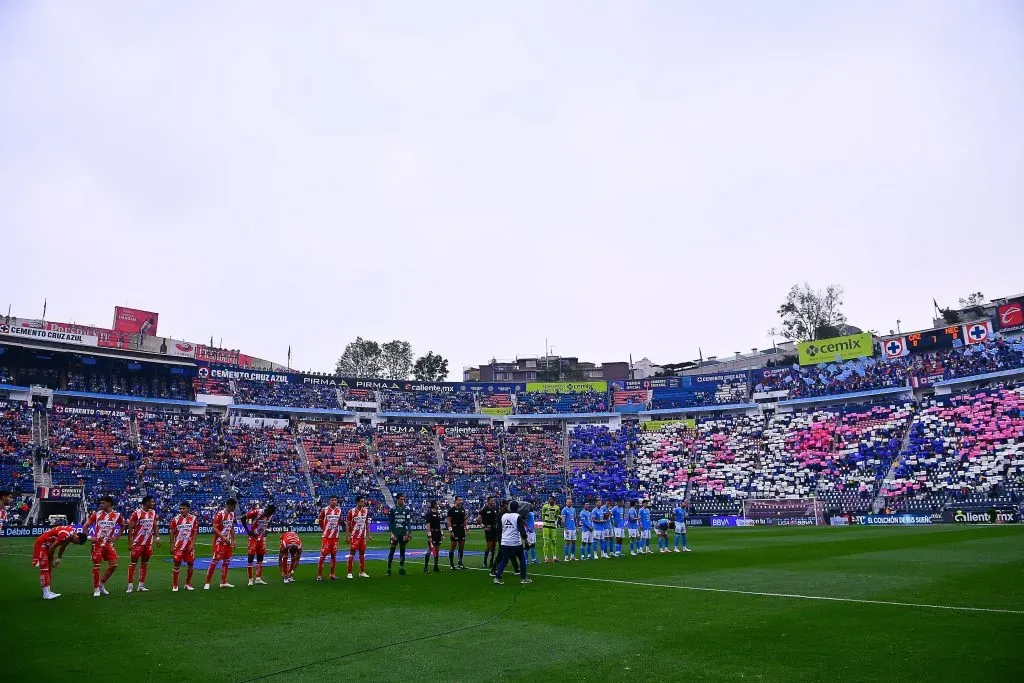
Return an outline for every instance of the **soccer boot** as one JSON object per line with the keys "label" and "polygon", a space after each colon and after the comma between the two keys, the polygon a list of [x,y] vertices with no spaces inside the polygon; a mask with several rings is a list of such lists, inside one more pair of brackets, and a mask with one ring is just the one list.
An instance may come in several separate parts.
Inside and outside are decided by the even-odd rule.
{"label": "soccer boot", "polygon": [[185,588],[186,591],[194,591],[194,587],[190,584],[185,584],[184,588]]}
{"label": "soccer boot", "polygon": [[99,588],[95,588],[93,592],[93,597],[101,597],[102,593],[101,593]]}
{"label": "soccer boot", "polygon": [[149,589],[143,584],[139,584],[137,590],[139,592],[149,592]]}
{"label": "soccer boot", "polygon": [[386,571],[386,576],[392,576],[392,571],[389,567]]}
{"label": "soccer boot", "polygon": [[348,573],[347,575],[347,579],[353,579],[354,577],[352,573]]}
{"label": "soccer boot", "polygon": [[225,582],[220,584],[220,588],[234,588],[234,585]]}
{"label": "soccer boot", "polygon": [[172,592],[178,592],[179,590],[178,586],[173,586],[172,588]]}
{"label": "soccer boot", "polygon": [[129,584],[126,589],[126,594],[130,594],[134,592],[134,586],[131,584]]}
{"label": "soccer boot", "polygon": [[247,584],[249,587],[253,587],[254,585],[254,580],[252,579],[248,579],[248,583]]}
{"label": "soccer boot", "polygon": [[361,578],[370,578],[370,576],[366,573],[361,571],[358,576]]}
{"label": "soccer boot", "polygon": [[52,600],[61,597],[61,594],[49,591],[43,594],[44,600]]}
{"label": "soccer boot", "polygon": [[406,575],[407,573],[406,569],[404,567],[400,567],[398,571],[398,574],[401,575]]}
{"label": "soccer boot", "polygon": [[99,590],[100,591],[102,595],[107,596],[110,594],[109,593],[105,587],[105,584],[100,583]]}
{"label": "soccer boot", "polygon": [[264,581],[262,577],[256,577],[253,582],[257,585],[269,585]]}
{"label": "soccer boot", "polygon": [[528,578],[525,578],[521,580],[521,584],[528,584],[532,583],[532,579]]}

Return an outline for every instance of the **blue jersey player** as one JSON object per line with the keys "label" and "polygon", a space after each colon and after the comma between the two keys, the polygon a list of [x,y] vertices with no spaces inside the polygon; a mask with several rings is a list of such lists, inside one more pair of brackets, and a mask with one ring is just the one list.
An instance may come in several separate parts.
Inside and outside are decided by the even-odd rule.
{"label": "blue jersey player", "polygon": [[642,506],[639,511],[640,537],[640,547],[638,551],[641,554],[650,554],[650,540],[652,524],[651,513],[648,500],[644,500]]}
{"label": "blue jersey player", "polygon": [[526,517],[527,539],[527,551],[529,554],[529,560],[534,564],[539,564],[536,554],[536,515],[534,511],[534,505],[531,505]]}
{"label": "blue jersey player", "polygon": [[595,553],[597,557],[606,558],[610,557],[607,551],[607,546],[606,531],[608,527],[607,520],[607,508],[603,502],[602,499],[598,498],[593,512],[593,516],[595,531]]}
{"label": "blue jersey player", "polygon": [[613,531],[615,547],[614,548],[614,555],[620,558],[623,544],[624,526],[624,510],[622,506],[622,501],[618,501],[610,510],[612,531]]}
{"label": "blue jersey player", "polygon": [[688,513],[689,504],[686,500],[676,505],[672,512],[674,523],[674,531],[675,531],[673,552],[691,552],[687,545],[686,536],[686,517]]}
{"label": "blue jersey player", "polygon": [[590,502],[586,501],[583,508],[579,514],[579,519],[581,530],[581,560],[594,559],[593,554],[594,550],[593,535],[594,531],[593,514],[590,508]]}
{"label": "blue jersey player", "polygon": [[668,553],[669,551],[668,533],[672,523],[668,518],[662,518],[655,523],[655,529],[658,540],[658,550],[662,553]]}
{"label": "blue jersey player", "polygon": [[560,515],[564,531],[564,561],[576,560],[576,547],[577,527],[576,512],[571,499],[567,499],[565,507],[561,511]]}
{"label": "blue jersey player", "polygon": [[629,545],[630,555],[634,556],[637,555],[637,549],[639,526],[639,513],[636,500],[631,500],[629,506],[626,517],[626,525],[629,538]]}

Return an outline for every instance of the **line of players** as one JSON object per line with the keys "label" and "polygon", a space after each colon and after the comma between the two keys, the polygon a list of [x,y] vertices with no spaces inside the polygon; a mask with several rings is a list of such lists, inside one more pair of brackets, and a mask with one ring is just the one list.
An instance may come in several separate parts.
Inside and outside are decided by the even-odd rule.
{"label": "line of players", "polygon": [[[540,510],[544,562],[559,562],[557,530],[562,528],[562,562],[620,557],[627,537],[630,555],[651,554],[650,541],[652,530],[657,537],[659,553],[690,552],[686,539],[686,518],[689,506],[688,502],[679,502],[671,513],[672,517],[653,520],[649,502],[632,500],[626,508],[624,500],[606,501],[598,497],[592,507],[588,500],[578,512],[569,498],[564,507],[559,507],[553,495]],[[532,506],[526,513],[527,541],[527,552],[532,563],[539,563],[536,552],[536,513]],[[494,501],[491,497],[478,516],[486,535],[493,516]],[[493,539],[487,537],[487,552],[494,552]],[[674,543],[670,544],[668,534],[674,527]]]}
{"label": "line of players", "polygon": [[[67,546],[91,542],[93,597],[109,595],[106,585],[119,566],[115,544],[124,530],[128,535],[130,561],[126,593],[149,592],[145,584],[154,547],[161,546],[154,498],[147,496],[127,520],[115,509],[112,497],[101,497],[98,510],[89,515],[80,533],[72,526],[58,526],[43,533],[35,542],[32,565],[39,569],[44,600],[61,597],[51,589],[52,570],[60,565]],[[544,540],[544,561],[558,561],[555,537],[557,528],[563,528],[564,560],[606,558],[621,555],[624,535],[628,532],[631,555],[649,553],[651,527],[657,532],[660,552],[669,552],[668,532],[671,521],[666,518],[652,524],[648,501],[638,508],[634,500],[626,512],[621,503],[608,506],[599,498],[592,510],[589,500],[578,514],[569,499],[560,509],[552,496],[541,509]],[[325,563],[329,566],[328,580],[335,580],[339,537],[344,529],[348,544],[347,579],[354,579],[354,558],[359,555],[359,578],[370,578],[365,571],[365,552],[370,535],[369,514],[363,495],[357,497],[355,507],[343,512],[337,496],[330,496],[328,505],[319,511],[318,521],[322,534],[316,581],[322,581]],[[423,571],[428,573],[431,557],[437,573],[444,522],[450,538],[449,569],[466,569],[463,560],[469,519],[461,497],[457,497],[443,518],[437,501],[432,501],[426,515],[427,543]],[[172,591],[179,591],[181,565],[186,565],[185,590],[191,591],[199,520],[184,501],[169,525],[172,562]],[[212,554],[203,589],[208,591],[219,564],[221,568],[220,588],[234,588],[228,581],[230,562],[236,546],[235,529],[237,501],[230,497],[214,516]],[[263,566],[267,550],[266,537],[276,508],[273,504],[262,509],[255,505],[239,517],[247,536],[247,570],[249,586],[264,585]],[[391,575],[395,551],[399,550],[399,574],[405,574],[406,547],[411,538],[412,516],[401,493],[389,514],[390,547],[387,574]],[[303,550],[300,536],[287,530],[280,535],[278,563],[283,583],[292,583]],[[475,516],[484,529],[486,544],[484,567],[495,561],[499,511],[493,496]],[[676,552],[687,551],[685,532],[686,502],[674,509]],[[527,549],[536,560],[536,517],[532,508],[527,514]],[[582,529],[581,556],[576,555],[576,528]]]}

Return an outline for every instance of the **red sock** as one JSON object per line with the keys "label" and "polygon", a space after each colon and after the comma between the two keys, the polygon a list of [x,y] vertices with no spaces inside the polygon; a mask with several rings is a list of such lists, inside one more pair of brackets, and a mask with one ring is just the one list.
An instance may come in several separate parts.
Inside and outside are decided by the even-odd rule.
{"label": "red sock", "polygon": [[128,571],[128,584],[131,585],[134,581],[134,577],[136,569],[136,564],[130,564]]}
{"label": "red sock", "polygon": [[172,575],[172,587],[177,588],[179,584],[179,580],[180,568],[176,566],[173,570]]}
{"label": "red sock", "polygon": [[361,573],[365,573],[365,553],[361,552],[360,555],[360,571]]}
{"label": "red sock", "polygon": [[348,557],[347,563],[348,573],[351,574],[352,572],[353,566],[354,554],[350,553]]}
{"label": "red sock", "polygon": [[40,570],[40,583],[43,588],[48,588],[50,585],[50,570]]}
{"label": "red sock", "polygon": [[227,583],[228,576],[229,566],[228,562],[224,562],[221,572],[221,584]]}
{"label": "red sock", "polygon": [[116,566],[112,567],[108,567],[106,571],[103,576],[101,583],[105,585],[116,570]]}
{"label": "red sock", "polygon": [[262,579],[263,564],[261,563],[257,563],[256,568],[256,576]]}
{"label": "red sock", "polygon": [[330,575],[333,576],[336,574],[336,557],[332,555],[330,562]]}
{"label": "red sock", "polygon": [[144,584],[146,580],[148,571],[148,564],[142,564],[140,570],[140,584]]}
{"label": "red sock", "polygon": [[247,568],[248,579],[251,580],[253,579],[253,565],[248,563]]}
{"label": "red sock", "polygon": [[290,574],[294,572],[299,562],[299,558],[298,557],[294,557],[291,561],[290,568]]}
{"label": "red sock", "polygon": [[94,566],[92,570],[93,584],[94,589],[99,588],[100,578],[99,566]]}
{"label": "red sock", "polygon": [[325,560],[325,556],[321,555],[318,564],[317,578],[322,578],[323,569]]}
{"label": "red sock", "polygon": [[210,584],[213,576],[216,569],[216,564],[212,562],[208,569],[206,579],[206,584]]}
{"label": "red sock", "polygon": [[192,580],[194,571],[193,566],[189,565],[187,568],[186,581],[186,585],[191,585]]}

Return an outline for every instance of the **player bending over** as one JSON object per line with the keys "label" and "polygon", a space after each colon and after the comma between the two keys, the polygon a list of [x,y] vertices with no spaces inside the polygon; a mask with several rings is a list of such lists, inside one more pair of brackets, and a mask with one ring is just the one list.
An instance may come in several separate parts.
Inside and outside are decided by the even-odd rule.
{"label": "player bending over", "polygon": [[671,521],[667,518],[662,518],[655,523],[655,530],[657,535],[658,547],[659,552],[664,553],[670,553],[669,546],[668,533],[671,526]]}
{"label": "player bending over", "polygon": [[365,505],[365,496],[359,495],[356,499],[356,506],[349,510],[346,521],[346,525],[349,546],[347,579],[353,579],[353,561],[356,553],[359,553],[359,577],[364,578],[370,578],[365,571],[365,557],[369,528],[369,512]]}
{"label": "player bending over", "polygon": [[[266,554],[266,535],[271,518],[276,511],[276,505],[270,504],[263,511],[256,507],[245,513],[242,517],[243,526],[248,536],[247,561],[248,586],[261,585],[267,585],[262,577],[264,558]],[[253,563],[256,559],[255,578]]]}
{"label": "player bending over", "polygon": [[686,526],[685,522],[690,502],[684,501],[674,508],[673,512],[675,531],[673,552],[691,552],[687,545],[686,536]]}
{"label": "player bending over", "polygon": [[187,566],[185,586],[186,591],[194,590],[191,584],[193,575],[195,558],[195,541],[198,531],[199,521],[197,516],[191,513],[189,503],[185,502],[179,505],[179,514],[170,521],[169,530],[173,564],[172,583],[172,592],[178,592],[180,568],[183,561]]}
{"label": "player bending over", "polygon": [[39,568],[43,599],[48,600],[59,598],[61,594],[53,592],[51,588],[51,574],[53,569],[60,565],[67,546],[72,543],[84,545],[87,539],[87,535],[76,531],[73,526],[58,526],[48,530],[38,537],[34,544],[32,566]]}
{"label": "player bending over", "polygon": [[392,567],[396,547],[399,548],[400,556],[399,575],[406,575],[405,565],[406,545],[411,539],[411,514],[405,506],[405,494],[399,494],[395,500],[396,504],[389,513],[390,547],[388,561],[387,575],[391,577]]}
{"label": "player bending over", "polygon": [[228,583],[228,577],[230,562],[236,542],[234,525],[237,501],[234,497],[226,500],[225,508],[217,512],[213,520],[213,530],[214,536],[211,562],[207,572],[204,590],[209,590],[218,563],[222,564],[220,588],[234,588],[232,584]]}
{"label": "player bending over", "polygon": [[[93,544],[92,553],[93,596],[110,595],[104,586],[116,570],[118,563],[118,558],[114,544],[121,534],[125,526],[125,520],[121,514],[113,510],[113,497],[105,496],[100,499],[100,510],[92,513],[85,522],[84,528],[92,530],[89,537]],[[100,572],[101,564],[106,561],[108,566],[101,579]]]}
{"label": "player bending over", "polygon": [[438,502],[432,499],[426,518],[427,530],[427,540],[428,546],[424,558],[424,564],[423,573],[429,572],[429,565],[431,557],[433,557],[434,563],[433,572],[439,572],[438,560],[440,545],[443,539],[442,526],[442,519],[440,514]]}
{"label": "player bending over", "polygon": [[283,583],[294,583],[294,573],[302,554],[302,545],[300,536],[292,531],[287,531],[282,533],[280,538],[279,563]]}
{"label": "player bending over", "polygon": [[130,548],[130,563],[128,571],[128,584],[126,592],[131,594],[135,589],[133,585],[137,566],[141,560],[141,569],[139,575],[138,592],[148,592],[145,586],[148,570],[148,562],[152,556],[154,543],[159,547],[160,543],[158,531],[154,500],[152,496],[145,496],[142,500],[141,507],[133,512],[128,521],[127,531]]}
{"label": "player bending over", "polygon": [[322,531],[321,548],[316,581],[322,581],[323,566],[326,558],[330,556],[329,580],[336,580],[336,561],[337,547],[344,513],[339,504],[339,498],[333,494],[329,499],[329,504],[319,512],[318,523]]}

